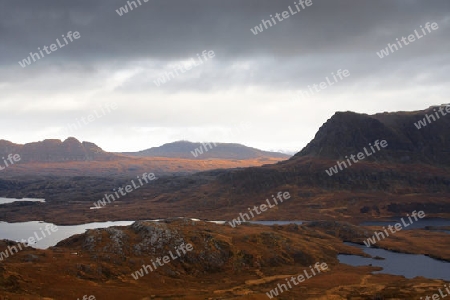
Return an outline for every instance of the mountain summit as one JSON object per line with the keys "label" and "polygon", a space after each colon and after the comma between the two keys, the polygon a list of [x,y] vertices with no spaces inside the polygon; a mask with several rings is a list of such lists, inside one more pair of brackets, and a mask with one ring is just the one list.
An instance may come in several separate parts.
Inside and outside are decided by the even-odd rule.
{"label": "mountain summit", "polygon": [[115,155],[106,152],[96,145],[89,142],[82,142],[82,143],[75,138],[70,137],[63,141],[56,139],[47,139],[43,141],[28,143],[23,145],[17,144],[4,140],[0,140],[0,154],[4,157],[10,154],[20,154],[21,158],[21,163],[26,162],[52,162],[75,161],[110,160],[114,159]]}
{"label": "mountain summit", "polygon": [[373,115],[361,114],[350,112],[337,112],[324,124],[320,128],[312,141],[295,156],[300,157],[306,156],[331,159],[343,159],[346,155],[354,154],[377,140],[385,140],[389,143],[386,148],[367,159],[406,163],[418,163],[435,164],[450,166],[450,116],[443,115],[440,111],[446,113],[445,106],[441,106],[433,106],[425,110],[410,112],[381,113]]}
{"label": "mountain summit", "polygon": [[240,160],[266,158],[277,158],[286,159],[290,156],[282,153],[263,151],[258,149],[234,143],[195,143],[187,141],[178,141],[171,143],[167,143],[161,146],[148,149],[137,152],[128,152],[123,154],[142,157],[166,157],[170,158],[203,159],[235,159]]}

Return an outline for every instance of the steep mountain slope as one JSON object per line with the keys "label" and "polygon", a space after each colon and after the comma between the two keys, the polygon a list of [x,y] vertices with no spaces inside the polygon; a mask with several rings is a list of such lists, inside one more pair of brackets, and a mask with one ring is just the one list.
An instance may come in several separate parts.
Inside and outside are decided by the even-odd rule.
{"label": "steep mountain slope", "polygon": [[269,152],[246,146],[240,144],[230,143],[194,143],[186,141],[176,141],[178,142],[168,143],[159,147],[155,147],[137,152],[131,152],[121,153],[127,155],[145,157],[159,157],[182,158],[193,159],[191,158],[206,159],[235,159],[242,160],[247,159],[270,158],[275,158],[286,159],[290,157],[289,155],[275,152]]}
{"label": "steep mountain slope", "polygon": [[[439,112],[439,108],[446,106],[436,106],[422,111],[410,112],[382,113],[373,115],[359,114],[351,112],[338,112],[321,127],[313,140],[295,156],[300,157],[308,156],[320,158],[342,160],[347,156],[362,151],[363,147],[369,148],[369,142],[373,145],[376,140],[384,140],[388,141],[388,147],[368,158],[369,161],[385,161],[393,163],[423,163],[450,167],[450,116],[442,116]],[[419,124],[422,128],[418,129],[416,125],[419,121],[426,122],[426,126]],[[439,119],[435,114],[438,113]]]}

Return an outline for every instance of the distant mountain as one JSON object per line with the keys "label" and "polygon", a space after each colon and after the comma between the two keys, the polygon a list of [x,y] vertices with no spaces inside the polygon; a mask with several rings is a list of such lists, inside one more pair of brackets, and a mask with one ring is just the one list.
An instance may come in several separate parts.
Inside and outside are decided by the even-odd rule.
{"label": "distant mountain", "polygon": [[[0,140],[0,166],[5,166],[1,157],[8,159],[8,155],[20,154],[21,160],[6,169],[0,169],[0,177],[21,175],[56,176],[76,176],[80,175],[99,176],[120,176],[133,175],[151,170],[160,176],[171,174],[186,174],[215,169],[241,168],[275,163],[289,158],[290,156],[277,153],[266,152],[236,144],[217,144],[217,147],[213,144],[205,149],[206,145],[183,142],[168,144],[155,148],[149,149],[155,155],[146,155],[139,153],[123,154],[106,152],[96,145],[89,142],[81,142],[71,137],[63,141],[56,139],[47,139],[43,141],[28,143],[23,145],[17,144],[4,140]],[[191,152],[196,153],[196,158]]]}
{"label": "distant mountain", "polygon": [[[177,158],[125,157],[121,164],[108,162],[109,168],[103,165],[102,174],[127,174],[136,176],[140,172],[155,172],[158,177],[170,166],[172,172],[218,169],[217,162],[223,162],[222,169],[183,176],[163,176],[147,188],[140,188],[127,198],[127,202],[114,211],[100,209],[88,216],[81,209],[84,203],[69,212],[72,219],[77,211],[77,219],[87,218],[91,221],[128,219],[133,220],[179,216],[198,218],[206,216],[211,220],[231,220],[249,208],[283,192],[289,192],[292,198],[254,218],[269,220],[320,220],[347,219],[357,223],[362,220],[403,216],[422,209],[428,217],[450,218],[450,170],[449,165],[450,115],[434,119],[430,116],[443,108],[438,106],[415,112],[382,113],[373,115],[359,114],[351,112],[337,112],[318,131],[314,139],[299,153],[287,160],[279,159],[270,162],[258,158],[252,167],[242,168],[243,164],[250,165],[246,160],[201,160]],[[68,218],[61,213],[67,210],[67,198],[74,203],[85,201],[94,202],[104,196],[104,189],[112,190],[118,185],[110,179],[78,178],[76,182],[70,179],[57,178],[59,188],[49,189],[46,179],[0,179],[0,191],[2,195],[42,198],[57,201],[64,199],[57,210],[39,212],[30,209],[29,214],[33,219],[51,216],[60,223]],[[388,146],[369,157],[344,168],[336,168],[336,161],[361,151],[376,140],[387,140]],[[67,172],[68,163],[55,165],[55,172]],[[86,162],[77,169],[83,171],[101,163]],[[15,221],[22,221],[23,210],[17,210]],[[182,142],[190,155],[192,143]],[[7,174],[20,168],[12,167],[0,173]],[[231,163],[240,164],[240,168],[229,169]],[[221,148],[210,149],[205,155]],[[335,168],[336,172],[332,175],[329,168]],[[422,128],[416,128],[420,120]],[[8,211],[8,218],[12,217],[12,212]],[[0,214],[5,213],[0,206]],[[154,164],[159,160],[161,165]],[[40,165],[37,171],[42,172]]]}
{"label": "distant mountain", "polygon": [[197,159],[232,159],[241,160],[265,158],[275,158],[286,159],[290,157],[289,155],[277,152],[269,152],[246,146],[240,144],[230,143],[195,143],[187,141],[176,141],[178,142],[168,143],[161,146],[152,148],[137,152],[127,152],[122,154],[141,157],[161,157],[174,158]]}
{"label": "distant mountain", "polygon": [[[332,116],[318,131],[314,139],[301,151],[289,159],[276,164],[240,169],[220,171],[206,185],[204,180],[212,173],[200,173],[187,178],[175,188],[173,182],[158,181],[147,194],[143,189],[140,198],[147,197],[157,199],[144,207],[164,213],[169,207],[174,214],[173,203],[177,202],[177,214],[198,217],[207,214],[210,219],[232,218],[239,213],[254,205],[259,198],[261,201],[286,190],[292,195],[292,199],[260,216],[267,220],[318,220],[339,218],[358,219],[403,216],[414,211],[424,210],[428,216],[438,217],[450,217],[450,154],[450,115],[432,118],[431,114],[437,113],[442,106],[438,106],[419,111],[386,113],[371,115],[349,112],[339,112]],[[347,156],[361,152],[376,140],[387,140],[388,146],[370,156],[342,169],[336,167],[337,173],[326,173]],[[128,203],[127,209],[137,211],[143,206],[137,197],[134,204]],[[143,218],[148,211],[144,209],[142,213],[136,212],[132,217],[136,219]],[[165,192],[171,188],[171,195]],[[421,129],[416,128],[421,121]]]}
{"label": "distant mountain", "polygon": [[343,160],[345,156],[356,154],[365,147],[369,148],[369,142],[373,145],[376,140],[384,140],[388,141],[388,146],[366,160],[371,161],[386,161],[394,163],[421,163],[450,166],[450,114],[446,117],[438,110],[442,108],[445,114],[445,105],[440,106],[434,106],[422,111],[386,113],[381,113],[373,115],[359,114],[352,112],[338,112],[334,115],[320,128],[315,137],[296,157],[303,157],[307,156],[337,160]]}
{"label": "distant mountain", "polygon": [[95,144],[87,142],[81,142],[74,138],[71,137],[63,141],[56,139],[47,139],[43,141],[28,143],[23,145],[17,144],[4,140],[0,140],[0,154],[2,157],[6,157],[10,154],[18,154],[22,157],[20,163],[29,162],[53,162],[76,161],[107,161],[116,159],[118,156],[114,154],[105,152]]}

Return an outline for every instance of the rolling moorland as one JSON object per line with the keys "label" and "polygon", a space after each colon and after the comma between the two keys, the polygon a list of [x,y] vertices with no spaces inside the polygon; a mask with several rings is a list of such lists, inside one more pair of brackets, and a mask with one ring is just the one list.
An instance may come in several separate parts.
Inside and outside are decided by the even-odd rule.
{"label": "rolling moorland", "polygon": [[116,176],[133,175],[140,172],[150,171],[161,175],[173,175],[190,174],[201,171],[222,168],[220,169],[246,167],[274,163],[291,157],[283,153],[268,152],[238,144],[231,144],[221,143],[206,145],[181,141],[137,152],[119,153],[112,153],[106,152],[92,142],[80,142],[76,138],[70,137],[63,141],[56,139],[49,139],[39,142],[28,143],[23,145],[17,144],[4,140],[0,140],[0,156],[5,157],[12,153],[22,156],[19,162],[15,163],[15,167],[9,169],[0,176],[5,177],[34,175],[41,176]]}
{"label": "rolling moorland", "polygon": [[[289,159],[261,166],[233,169],[212,169],[194,174],[166,173],[160,175],[148,165],[141,166],[145,159],[150,163],[155,158],[101,152],[94,144],[82,144],[95,152],[87,163],[94,172],[78,173],[70,169],[63,177],[66,163],[71,164],[78,161],[50,162],[39,162],[39,171],[28,172],[26,161],[10,168],[18,170],[0,178],[0,192],[1,196],[45,198],[45,203],[13,203],[0,206],[0,219],[9,222],[41,220],[58,224],[77,224],[94,221],[168,219],[159,223],[140,221],[128,227],[91,230],[72,237],[47,250],[27,249],[3,262],[0,267],[0,285],[4,295],[14,299],[39,299],[43,296],[53,299],[74,299],[85,294],[110,299],[156,299],[268,299],[265,293],[292,274],[297,274],[318,261],[327,262],[329,270],[282,294],[276,299],[414,299],[431,294],[444,285],[442,281],[422,278],[406,279],[401,276],[374,274],[375,267],[352,267],[338,263],[337,253],[362,254],[360,250],[342,243],[347,240],[360,244],[378,228],[357,226],[361,221],[382,220],[420,210],[426,211],[427,217],[450,218],[450,147],[450,117],[443,117],[419,129],[413,124],[437,108],[433,107],[423,111],[387,113],[369,115],[338,111],[319,129],[314,139],[301,151]],[[376,247],[407,253],[424,254],[450,262],[450,235],[428,230],[401,231]],[[307,220],[307,224],[279,226],[242,225],[237,228],[187,219],[194,218],[205,220],[230,220],[281,191],[288,191],[292,198],[257,216],[254,220]],[[190,242],[195,250],[137,281],[130,276],[152,257],[161,256],[180,241]],[[93,203],[115,188],[125,185],[142,172],[154,172],[159,178],[101,209],[90,210]],[[352,154],[356,154],[376,140],[387,140],[387,147],[330,177],[325,171]],[[138,168],[124,172],[110,167],[107,172],[99,172],[103,163],[121,160],[137,162]],[[14,242],[3,241],[2,249]],[[76,171],[84,170],[80,164]],[[12,148],[0,148],[10,152]]]}
{"label": "rolling moorland", "polygon": [[[289,191],[293,200],[254,218],[264,220],[345,220],[358,222],[362,220],[385,218],[410,212],[414,210],[426,210],[428,217],[450,217],[449,193],[450,189],[449,127],[450,118],[444,118],[419,130],[413,124],[431,110],[426,111],[375,114],[371,116],[348,112],[336,113],[320,128],[315,137],[304,149],[291,158],[274,164],[238,169],[219,169],[180,176],[173,175],[162,176],[148,168],[133,171],[133,175],[99,176],[39,176],[27,175],[4,177],[0,179],[0,193],[5,196],[45,198],[47,203],[13,203],[0,208],[0,216],[7,221],[23,221],[36,218],[59,224],[75,224],[88,221],[164,218],[183,216],[211,220],[231,219],[280,191]],[[90,210],[91,204],[113,190],[128,183],[143,172],[154,172],[157,179],[102,209]],[[330,177],[325,171],[350,154],[355,154],[374,141],[385,139],[389,146]],[[87,162],[95,169],[96,161]],[[22,166],[12,166],[8,171]],[[66,171],[60,166],[60,173]],[[69,207],[70,213],[65,212]]]}

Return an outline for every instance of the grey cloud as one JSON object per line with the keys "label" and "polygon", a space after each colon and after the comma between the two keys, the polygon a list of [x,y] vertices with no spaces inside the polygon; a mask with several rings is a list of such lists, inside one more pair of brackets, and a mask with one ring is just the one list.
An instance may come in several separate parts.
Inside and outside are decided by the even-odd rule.
{"label": "grey cloud", "polygon": [[[243,0],[214,1],[206,0],[151,0],[129,13],[119,17],[115,10],[128,2],[122,0],[72,1],[45,0],[41,1],[18,1],[3,3],[0,15],[0,37],[3,43],[1,64],[13,64],[41,46],[50,44],[57,38],[71,30],[80,32],[82,38],[66,48],[57,51],[52,56],[81,62],[115,59],[129,60],[142,58],[175,59],[206,49],[215,49],[223,58],[249,57],[260,54],[292,57],[312,53],[328,53],[373,51],[399,35],[408,33],[424,22],[442,20],[450,15],[450,3],[444,0],[432,2],[391,0],[371,1],[350,0],[334,1],[314,0],[312,6],[254,37],[250,30],[272,14],[286,10],[289,5],[293,6],[293,1]],[[448,31],[440,30],[441,43],[448,45]]]}
{"label": "grey cloud", "polygon": [[[113,132],[137,142],[144,134],[136,134],[131,128],[163,128],[170,134],[164,142],[170,142],[172,138],[198,138],[198,134],[182,128],[222,126],[231,120],[237,122],[248,119],[259,124],[260,128],[252,135],[246,136],[252,145],[276,144],[267,148],[282,148],[281,141],[286,139],[285,146],[306,144],[320,125],[337,110],[352,110],[372,112],[394,109],[418,109],[448,96],[450,30],[450,4],[448,0],[425,1],[413,0],[313,0],[312,6],[255,36],[250,30],[272,14],[284,12],[295,0],[151,0],[121,17],[114,11],[128,2],[123,0],[16,0],[12,1],[0,0],[0,108],[8,112],[0,121],[3,128],[12,127],[16,130],[7,134],[14,141],[32,141],[39,137],[54,138],[52,134],[72,120],[87,114],[98,105],[110,101],[118,101],[121,110],[79,130],[76,135],[113,146],[105,132]],[[153,82],[170,64],[193,57],[202,50],[213,50],[217,57],[157,88]],[[349,69],[352,76],[313,98],[299,101],[287,99],[285,93],[303,89],[309,85],[318,83],[338,69]],[[427,22],[438,22],[440,29],[381,60],[375,53],[397,38],[410,34]],[[81,38],[25,68],[19,66],[17,62],[44,45],[49,45],[67,31],[80,31]],[[290,121],[289,125],[271,120],[275,110],[278,114],[277,119]],[[157,145],[142,141],[146,146],[134,146],[135,150]],[[205,130],[204,140],[214,139],[214,135]],[[382,99],[372,100],[373,94]]]}

